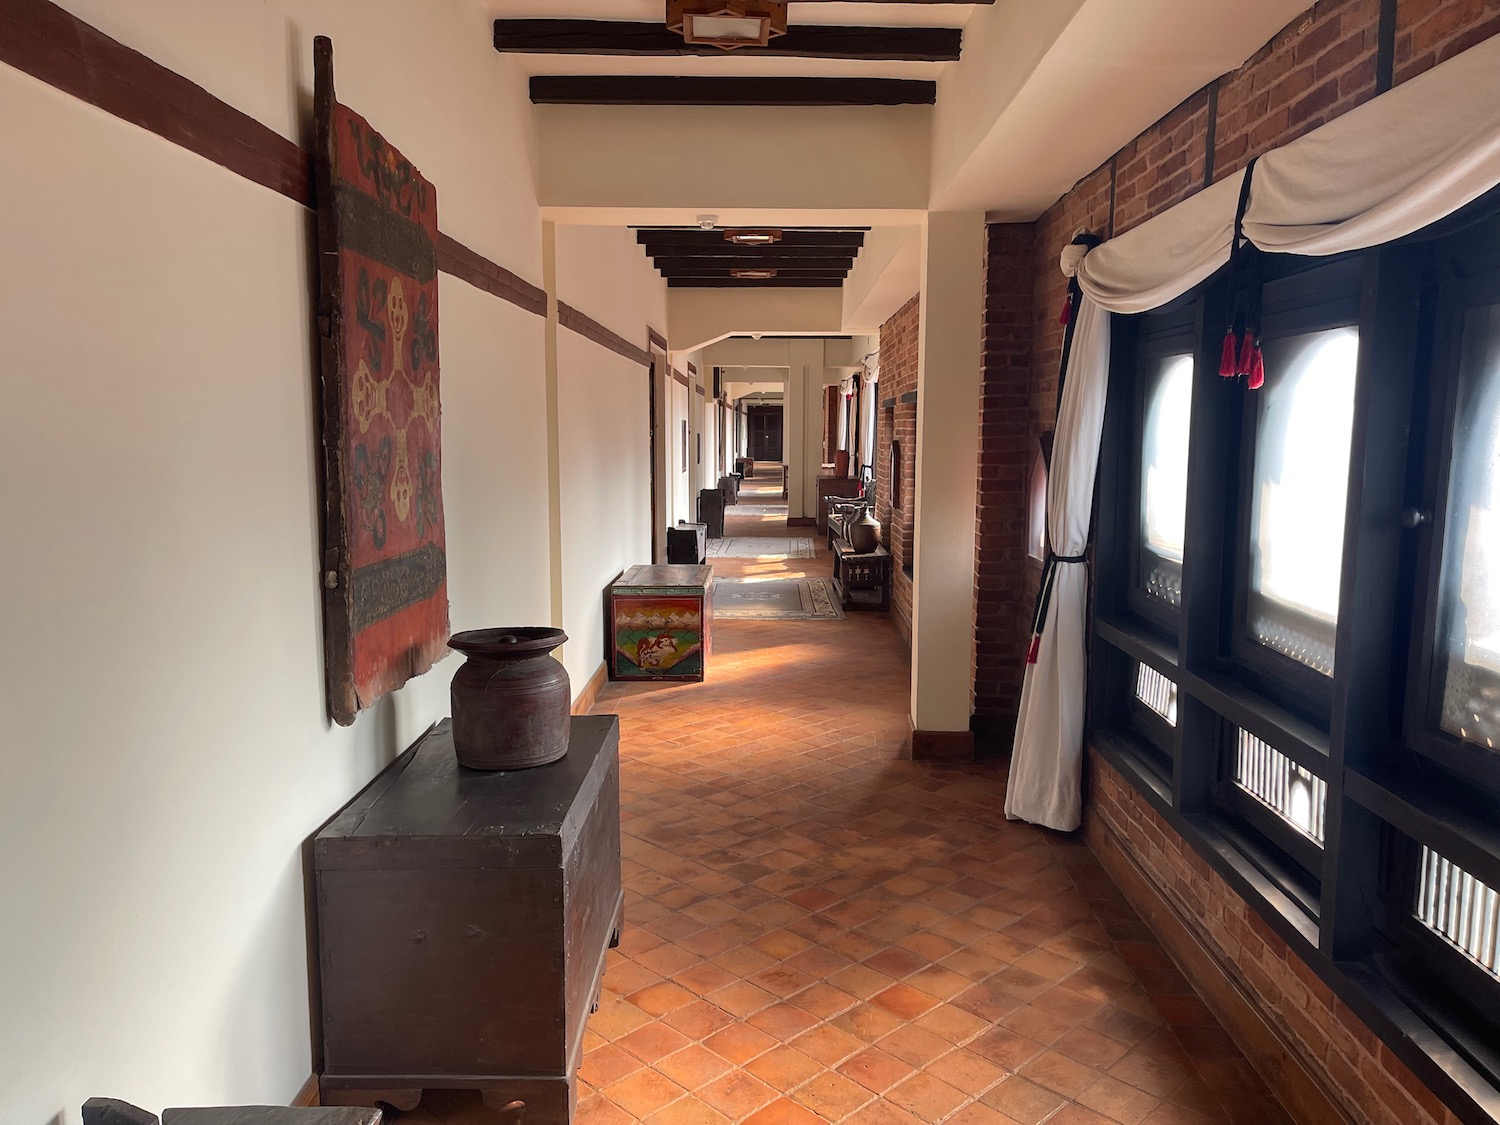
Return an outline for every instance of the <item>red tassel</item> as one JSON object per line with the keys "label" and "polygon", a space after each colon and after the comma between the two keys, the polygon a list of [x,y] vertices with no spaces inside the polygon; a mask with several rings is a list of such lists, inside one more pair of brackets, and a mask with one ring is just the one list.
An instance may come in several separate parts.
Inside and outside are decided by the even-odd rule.
{"label": "red tassel", "polygon": [[1254,358],[1259,349],[1252,332],[1246,331],[1242,339],[1236,364],[1236,375],[1249,375],[1254,363]]}
{"label": "red tassel", "polygon": [[1073,310],[1072,297],[1071,291],[1066,296],[1065,301],[1058,318],[1058,324],[1065,326],[1071,323]]}
{"label": "red tassel", "polygon": [[1264,359],[1261,347],[1257,340],[1254,345],[1248,372],[1249,376],[1248,385],[1249,390],[1259,390],[1263,385],[1265,380]]}
{"label": "red tassel", "polygon": [[1031,639],[1026,656],[1026,663],[1033,665],[1037,663],[1041,638],[1039,634],[1034,634]]}
{"label": "red tassel", "polygon": [[1221,377],[1230,378],[1236,376],[1237,350],[1237,340],[1234,332],[1231,328],[1225,335],[1223,343],[1219,373]]}

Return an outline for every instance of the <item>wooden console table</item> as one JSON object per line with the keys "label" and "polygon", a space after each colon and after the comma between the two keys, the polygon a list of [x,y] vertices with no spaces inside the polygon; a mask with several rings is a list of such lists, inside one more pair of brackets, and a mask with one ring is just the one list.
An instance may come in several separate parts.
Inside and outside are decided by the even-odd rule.
{"label": "wooden console table", "polygon": [[877,546],[873,552],[857,554],[847,540],[838,537],[834,542],[833,576],[835,587],[844,608],[888,610],[890,605],[892,558],[883,546]]}
{"label": "wooden console table", "polygon": [[319,1085],[324,1104],[415,1108],[427,1089],[477,1089],[491,1108],[523,1101],[527,1123],[571,1122],[586,1019],[599,994],[607,947],[618,943],[622,908],[617,717],[574,717],[568,755],[548,766],[499,773],[466,769],[456,762],[449,721],[439,724],[383,772],[316,837],[314,847],[324,1063]]}

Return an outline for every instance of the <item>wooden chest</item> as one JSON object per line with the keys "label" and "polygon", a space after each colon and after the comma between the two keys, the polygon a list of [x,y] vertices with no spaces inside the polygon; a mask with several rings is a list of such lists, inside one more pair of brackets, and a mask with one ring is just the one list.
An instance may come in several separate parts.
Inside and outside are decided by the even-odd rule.
{"label": "wooden chest", "polygon": [[618,943],[622,911],[617,717],[573,717],[569,754],[552,765],[518,771],[480,772],[457,765],[447,720],[434,728],[383,772],[316,837],[314,849],[324,1065],[319,1084],[324,1104],[416,1106],[424,1089],[479,1089],[491,1107],[523,1101],[525,1125],[550,1125],[571,1120],[586,1020],[598,994],[608,946]]}
{"label": "wooden chest", "polygon": [[652,680],[703,681],[711,642],[711,595],[713,572],[710,566],[668,565],[638,565],[627,570],[607,591],[607,663],[611,680]]}
{"label": "wooden chest", "polygon": [[702,523],[687,523],[679,521],[678,525],[667,529],[667,560],[669,564],[699,565],[705,563],[707,547],[707,525]]}

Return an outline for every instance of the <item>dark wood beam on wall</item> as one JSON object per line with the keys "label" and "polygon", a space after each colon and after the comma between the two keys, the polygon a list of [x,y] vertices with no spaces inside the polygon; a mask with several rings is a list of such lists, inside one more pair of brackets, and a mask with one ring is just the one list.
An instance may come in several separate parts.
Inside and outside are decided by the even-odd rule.
{"label": "dark wood beam on wall", "polygon": [[[661,56],[693,55],[723,57],[727,52],[708,44],[690,44],[662,24],[596,20],[500,19],[494,23],[494,44],[497,52],[514,53]],[[825,25],[794,26],[766,46],[742,47],[733,52],[739,58],[762,56],[842,58],[869,60],[941,62],[956,61],[960,57],[962,28],[905,27],[849,27]]]}
{"label": "dark wood beam on wall", "polygon": [[[653,248],[700,247],[715,247],[733,250],[737,244],[727,241],[723,229],[705,230],[649,228],[637,230],[637,242],[652,252]],[[783,230],[780,240],[770,245],[778,249],[793,247],[845,248],[856,253],[863,245],[865,234],[858,230]]]}
{"label": "dark wood beam on wall", "polygon": [[718,77],[622,76],[535,76],[530,79],[530,97],[533,104],[624,105],[785,106],[789,107],[935,104],[936,82],[923,80],[823,77]]}

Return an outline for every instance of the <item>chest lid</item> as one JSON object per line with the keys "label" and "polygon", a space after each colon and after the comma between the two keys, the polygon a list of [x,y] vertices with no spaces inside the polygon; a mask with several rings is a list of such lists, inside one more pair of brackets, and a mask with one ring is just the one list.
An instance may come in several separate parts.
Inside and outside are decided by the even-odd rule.
{"label": "chest lid", "polygon": [[702,594],[712,580],[714,570],[708,565],[657,565],[643,564],[631,567],[613,584],[612,589],[615,593],[629,594],[650,593]]}
{"label": "chest lid", "polygon": [[455,756],[449,719],[438,724],[388,767],[316,836],[313,859],[318,870],[458,867],[471,868],[559,868],[570,853],[588,815],[608,787],[617,786],[618,720],[615,716],[572,717],[569,753],[550,765],[514,771],[477,771],[460,766]]}

